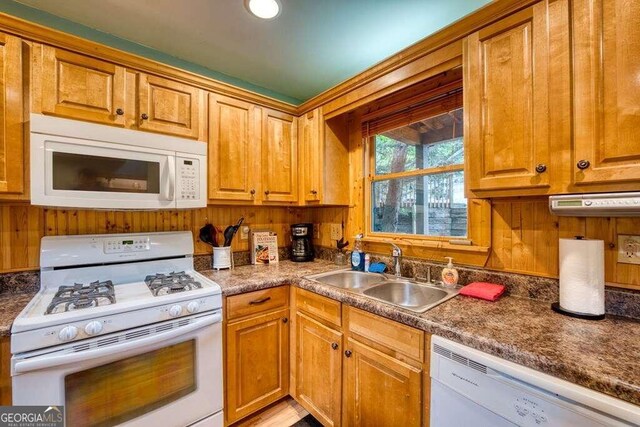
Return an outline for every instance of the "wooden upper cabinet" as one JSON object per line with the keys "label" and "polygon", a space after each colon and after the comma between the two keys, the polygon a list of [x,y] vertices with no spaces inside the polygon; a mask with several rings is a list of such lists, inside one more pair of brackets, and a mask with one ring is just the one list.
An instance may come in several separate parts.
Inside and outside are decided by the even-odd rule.
{"label": "wooden upper cabinet", "polygon": [[305,114],[298,119],[298,128],[300,155],[299,160],[301,202],[311,205],[317,204],[330,205],[349,205],[349,190],[348,186],[349,176],[348,122],[346,113],[325,121],[321,107]]}
{"label": "wooden upper cabinet", "polygon": [[229,424],[287,395],[289,390],[289,329],[287,320],[289,308],[260,315],[240,321],[228,324],[226,328],[226,371],[225,416]]}
{"label": "wooden upper cabinet", "polygon": [[[640,2],[624,0],[577,0],[573,2],[574,36],[574,150],[571,164],[575,186],[573,191],[606,190],[640,190],[640,26]],[[589,186],[609,184],[595,189]]]}
{"label": "wooden upper cabinet", "polygon": [[42,113],[112,125],[125,126],[124,114],[125,102],[125,68],[114,64],[45,45],[42,49],[41,83],[42,87],[41,102]]}
{"label": "wooden upper cabinet", "polygon": [[340,425],[341,418],[342,380],[342,333],[328,327],[298,311],[295,318],[296,331],[296,359],[293,363],[296,363],[296,399],[317,419],[325,426],[335,426]]}
{"label": "wooden upper cabinet", "polygon": [[209,94],[209,199],[227,201],[254,201],[259,190],[259,178],[255,172],[260,169],[261,111],[255,105],[242,101],[220,95]]}
{"label": "wooden upper cabinet", "polygon": [[301,182],[301,196],[305,202],[310,203],[319,202],[322,189],[323,158],[322,153],[322,140],[323,136],[320,109],[318,108],[299,117],[298,122],[298,130],[300,154],[299,159],[299,166]]}
{"label": "wooden upper cabinet", "polygon": [[547,0],[509,16],[467,37],[464,44],[464,109],[467,188],[475,195],[483,196],[500,195],[500,190],[527,190],[526,194],[543,194],[550,191],[559,167],[559,150],[566,149],[570,144],[569,121],[570,110],[569,61],[569,34],[568,5],[566,0]]}
{"label": "wooden upper cabinet", "polygon": [[16,37],[0,33],[0,93],[1,97],[0,102],[0,195],[13,195],[23,193],[25,189],[23,123],[23,61],[22,54],[23,44],[22,40]]}
{"label": "wooden upper cabinet", "polygon": [[294,203],[298,201],[298,187],[297,158],[298,154],[297,133],[297,120],[294,116],[264,108],[262,116],[262,199],[266,202],[281,202]]}
{"label": "wooden upper cabinet", "polygon": [[204,140],[204,118],[200,116],[205,112],[204,92],[198,88],[160,77],[141,73],[139,77],[138,98],[138,129],[163,133],[183,137]]}

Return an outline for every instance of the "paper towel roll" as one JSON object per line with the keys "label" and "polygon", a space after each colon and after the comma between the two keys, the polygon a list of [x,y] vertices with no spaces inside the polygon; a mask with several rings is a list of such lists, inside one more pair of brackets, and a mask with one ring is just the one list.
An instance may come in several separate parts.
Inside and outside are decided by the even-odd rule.
{"label": "paper towel roll", "polygon": [[585,314],[601,315],[605,313],[604,291],[605,287],[604,260],[604,240],[572,239],[560,239],[559,250],[559,279],[560,305],[563,309]]}

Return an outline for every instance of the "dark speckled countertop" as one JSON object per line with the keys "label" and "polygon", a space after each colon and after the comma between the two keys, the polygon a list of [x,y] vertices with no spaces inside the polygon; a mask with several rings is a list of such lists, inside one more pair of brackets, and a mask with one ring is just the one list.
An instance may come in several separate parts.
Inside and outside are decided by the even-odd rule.
{"label": "dark speckled countertop", "polygon": [[28,304],[35,294],[35,291],[28,293],[0,293],[0,337],[4,337],[9,336],[12,324],[14,320],[26,305]]}
{"label": "dark speckled countertop", "polygon": [[610,315],[603,321],[587,321],[559,315],[551,310],[548,302],[508,296],[496,302],[488,302],[459,296],[422,314],[415,313],[328,285],[305,279],[305,276],[339,268],[327,261],[315,261],[311,263],[296,263],[284,261],[277,265],[239,267],[232,271],[207,271],[201,272],[219,283],[225,296],[287,284],[292,284],[342,302],[458,342],[471,347],[615,397],[640,405],[640,322]]}

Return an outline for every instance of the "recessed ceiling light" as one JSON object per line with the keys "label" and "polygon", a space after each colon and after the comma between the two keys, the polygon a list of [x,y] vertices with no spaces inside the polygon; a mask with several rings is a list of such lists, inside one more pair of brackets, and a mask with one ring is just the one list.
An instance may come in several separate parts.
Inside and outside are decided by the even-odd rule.
{"label": "recessed ceiling light", "polygon": [[259,18],[264,19],[272,19],[279,15],[281,8],[280,2],[277,0],[245,0],[245,6],[250,13]]}

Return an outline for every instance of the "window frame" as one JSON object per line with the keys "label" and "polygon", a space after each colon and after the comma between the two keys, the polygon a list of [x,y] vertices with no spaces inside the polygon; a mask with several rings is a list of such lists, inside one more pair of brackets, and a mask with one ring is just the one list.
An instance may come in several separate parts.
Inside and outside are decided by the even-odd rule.
{"label": "window frame", "polygon": [[[400,233],[378,232],[373,231],[373,213],[372,209],[373,197],[373,184],[376,182],[397,179],[419,177],[449,172],[461,171],[465,174],[465,167],[464,160],[459,164],[427,168],[383,174],[376,174],[375,151],[375,137],[381,132],[364,138],[365,158],[365,186],[364,197],[365,201],[364,205],[365,211],[365,238],[376,240],[407,240],[423,242],[449,242],[452,240],[466,240],[470,238],[470,211],[469,204],[467,204],[467,224],[465,236],[437,236],[418,234]],[[431,114],[421,119],[414,121],[413,123],[435,117],[452,112],[459,109],[463,109],[463,105],[450,109],[445,109],[439,112]],[[462,137],[464,146],[465,142],[463,133]]]}

